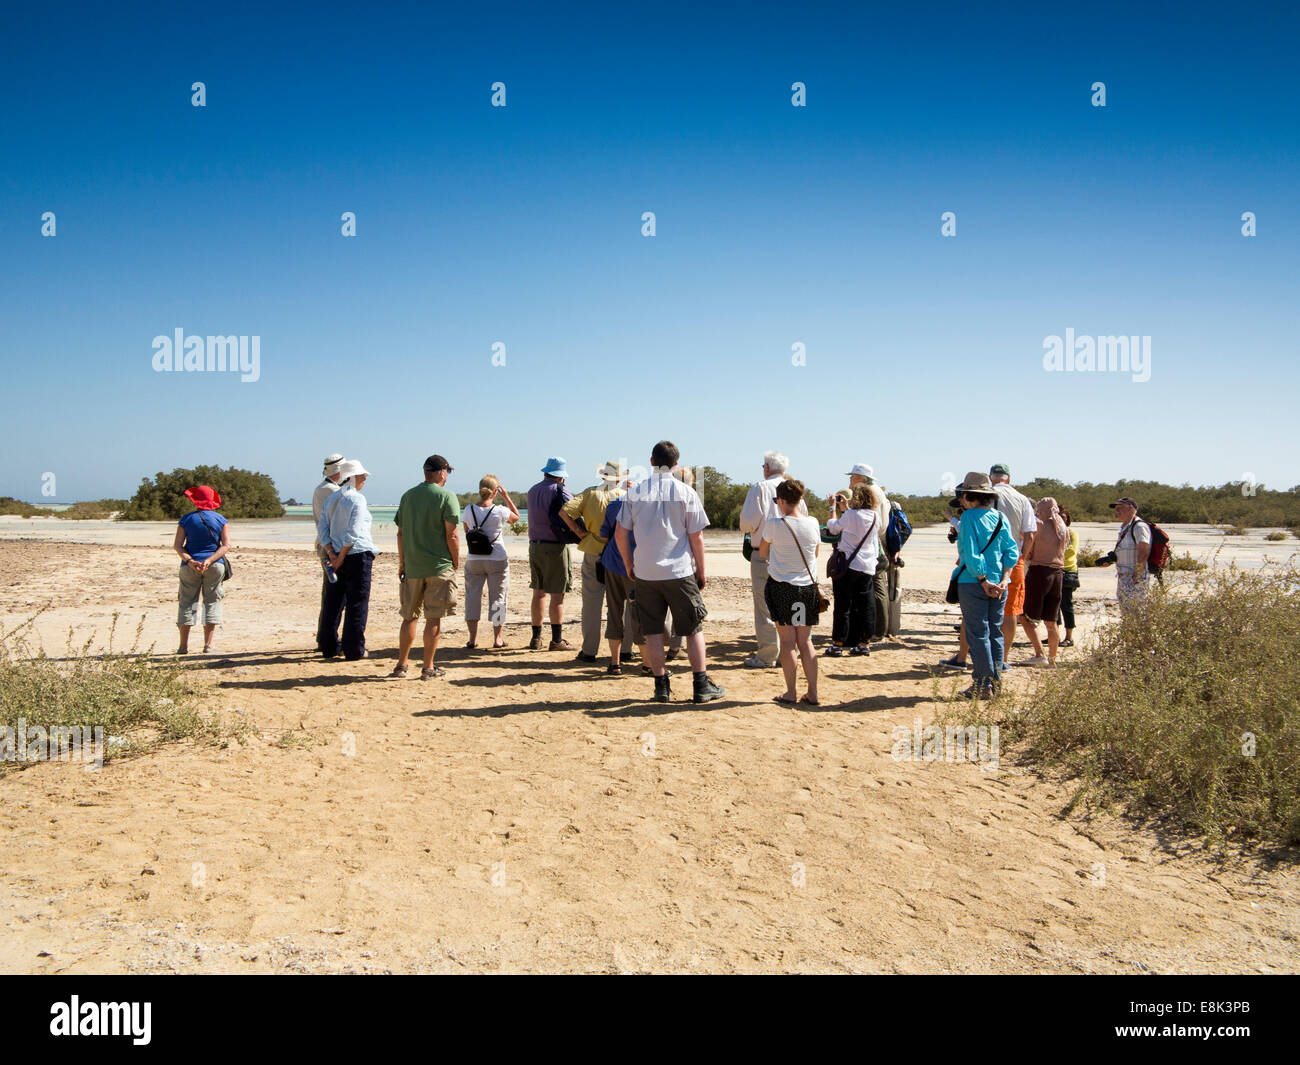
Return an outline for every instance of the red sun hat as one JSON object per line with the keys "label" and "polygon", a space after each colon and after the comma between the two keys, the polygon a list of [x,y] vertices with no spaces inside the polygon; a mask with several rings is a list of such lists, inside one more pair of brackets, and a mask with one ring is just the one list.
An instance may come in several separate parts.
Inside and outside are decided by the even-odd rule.
{"label": "red sun hat", "polygon": [[186,489],[184,494],[199,510],[214,510],[220,508],[222,503],[219,493],[211,487],[203,485]]}

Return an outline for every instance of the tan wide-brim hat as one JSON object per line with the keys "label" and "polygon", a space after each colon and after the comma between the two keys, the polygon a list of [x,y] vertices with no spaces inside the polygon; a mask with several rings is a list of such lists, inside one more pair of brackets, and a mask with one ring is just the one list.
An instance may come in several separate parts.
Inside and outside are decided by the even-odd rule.
{"label": "tan wide-brim hat", "polygon": [[956,491],[961,492],[992,493],[994,489],[988,475],[973,471],[967,473],[962,483],[958,485]]}

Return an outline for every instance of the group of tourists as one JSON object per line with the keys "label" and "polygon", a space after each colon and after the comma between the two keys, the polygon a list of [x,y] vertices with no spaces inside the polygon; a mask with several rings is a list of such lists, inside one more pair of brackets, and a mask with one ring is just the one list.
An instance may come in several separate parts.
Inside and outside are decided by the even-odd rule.
{"label": "group of tourists", "polygon": [[[695,703],[720,699],[725,691],[708,677],[703,629],[707,514],[676,446],[665,439],[652,448],[649,475],[638,478],[619,461],[598,468],[598,482],[572,495],[564,458],[549,457],[526,496],[531,634],[528,650],[572,651],[563,634],[565,597],[573,588],[573,547],[581,558],[581,663],[596,664],[604,635],[610,676],[637,667],[654,681],[654,700],[671,700],[669,663],[686,649]],[[818,665],[811,634],[825,611],[833,617],[825,655],[867,656],[874,645],[899,636],[901,549],[911,531],[904,513],[890,502],[868,463],[853,464],[847,490],[830,495],[825,526],[809,515],[804,484],[790,475],[787,456],[774,450],[762,456],[762,477],[750,486],[739,516],[751,577],[755,647],[742,662],[747,669],[781,668],[786,688],[774,699],[785,704],[818,705]],[[1033,502],[1010,485],[1010,468],[997,463],[987,476],[970,472],[955,492],[949,536],[959,552],[948,597],[962,612],[958,653],[941,664],[974,672],[967,697],[988,697],[997,692],[1019,627],[1034,649],[1026,665],[1050,666],[1073,641],[1078,539],[1067,510],[1050,497]],[[478,501],[462,506],[445,484],[454,467],[436,453],[423,463],[423,481],[403,493],[396,512],[400,629],[393,679],[405,679],[422,616],[421,680],[446,675],[435,661],[444,618],[458,611],[463,566],[468,649],[478,649],[485,597],[492,638],[482,649],[504,650],[510,579],[504,532],[521,521],[519,508],[495,475],[479,481]],[[322,580],[315,646],[326,659],[364,660],[375,545],[364,489],[369,473],[359,460],[328,455],[311,501]],[[185,493],[196,508],[178,523],[174,546],[180,558],[179,652],[185,654],[201,597],[204,610],[204,652],[211,652],[230,568],[230,529],[215,489],[197,485]],[[1115,551],[1098,563],[1117,565],[1119,602],[1126,607],[1145,597],[1153,527],[1138,517],[1136,501],[1126,497],[1112,504],[1122,524]],[[834,600],[822,594],[816,569],[823,544],[830,547],[826,568]],[[806,689],[796,690],[801,665]]]}
{"label": "group of tourists", "polygon": [[[1002,463],[993,465],[988,474],[968,473],[948,506],[954,513],[948,538],[958,546],[958,557],[947,601],[960,604],[962,615],[958,653],[940,665],[973,671],[973,683],[962,694],[969,698],[990,698],[999,691],[1018,628],[1028,637],[1034,654],[1023,665],[1055,668],[1059,648],[1072,646],[1075,623],[1073,593],[1079,587],[1077,531],[1071,527],[1071,514],[1051,496],[1034,502],[1011,486],[1010,468]],[[1139,517],[1137,501],[1124,497],[1110,504],[1121,524],[1115,551],[1099,560],[1098,566],[1117,565],[1117,593],[1121,609],[1128,609],[1146,598],[1148,576],[1160,577],[1160,570],[1147,566],[1155,527]],[[1046,632],[1046,647],[1037,630],[1041,622]]]}

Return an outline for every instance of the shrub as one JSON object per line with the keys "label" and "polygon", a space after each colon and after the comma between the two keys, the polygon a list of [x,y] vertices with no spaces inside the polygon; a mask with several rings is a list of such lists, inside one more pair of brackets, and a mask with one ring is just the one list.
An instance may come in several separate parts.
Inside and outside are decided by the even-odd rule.
{"label": "shrub", "polygon": [[75,503],[63,510],[50,512],[57,518],[77,520],[107,520],[116,512],[120,512],[125,509],[128,504],[127,500],[102,499],[94,501],[80,501]]}
{"label": "shrub", "polygon": [[225,469],[213,466],[200,466],[192,469],[175,468],[170,474],[158,473],[153,480],[144,479],[135,495],[119,515],[119,520],[140,520],[153,521],[176,520],[193,508],[183,492],[188,488],[201,484],[209,485],[219,493],[223,502],[221,513],[229,519],[282,517],[285,513],[270,475],[234,468]]}
{"label": "shrub", "polygon": [[1118,802],[1135,815],[1168,816],[1221,846],[1231,838],[1300,845],[1300,656],[1294,655],[1295,633],[1300,630],[1300,570],[1247,572],[1233,569],[1201,577],[1187,595],[1156,591],[1149,601],[1100,630],[1098,646],[1077,669],[1043,672],[1026,690],[963,712],[1000,719],[1008,740],[1042,765],[1059,768],[1080,785],[1070,805]]}
{"label": "shrub", "polygon": [[1273,542],[1283,541],[1287,539],[1287,534],[1279,531],[1269,532],[1265,537],[1265,540]]}
{"label": "shrub", "polygon": [[1095,567],[1098,561],[1104,553],[1100,548],[1080,545],[1077,550],[1077,564],[1079,568],[1088,568]]}
{"label": "shrub", "polygon": [[14,515],[24,517],[31,517],[35,515],[43,515],[47,516],[51,513],[48,509],[40,508],[28,503],[6,496],[0,496],[0,515]]}
{"label": "shrub", "polygon": [[1206,564],[1195,558],[1189,552],[1171,558],[1166,568],[1170,571],[1201,571],[1207,568]]}
{"label": "shrub", "polygon": [[[110,736],[129,740],[131,750],[141,750],[153,742],[184,738],[215,741],[233,734],[217,720],[204,717],[197,709],[182,666],[177,661],[158,662],[136,651],[139,633],[129,652],[112,651],[113,632],[103,653],[93,653],[89,643],[75,649],[70,643],[65,657],[55,659],[30,646],[34,617],[0,635],[0,727],[11,729],[15,744],[20,719],[28,728],[101,727],[105,743]],[[0,773],[23,766],[8,750],[0,761]],[[123,748],[110,744],[103,750],[106,759]]]}
{"label": "shrub", "polygon": [[510,524],[510,530],[515,535],[523,535],[527,533],[528,527],[528,522],[524,520],[521,520]]}
{"label": "shrub", "polygon": [[1243,525],[1237,524],[1229,527],[1223,530],[1223,535],[1228,536],[1246,536],[1249,530]]}

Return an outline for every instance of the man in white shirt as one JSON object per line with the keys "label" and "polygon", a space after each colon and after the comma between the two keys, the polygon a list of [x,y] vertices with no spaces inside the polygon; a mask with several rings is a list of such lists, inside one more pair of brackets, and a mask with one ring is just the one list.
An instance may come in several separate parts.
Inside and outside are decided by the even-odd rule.
{"label": "man in white shirt", "polygon": [[1011,486],[1009,466],[999,463],[990,468],[990,481],[998,497],[997,508],[1006,521],[1006,525],[1015,538],[1020,551],[1019,558],[1012,572],[1004,610],[1003,630],[1004,658],[1008,664],[1017,626],[1022,624],[1028,633],[1030,622],[1022,617],[1024,608],[1026,563],[1037,529],[1034,502]]}
{"label": "man in white shirt", "polygon": [[1098,560],[1097,565],[1104,567],[1114,563],[1117,568],[1117,595],[1121,609],[1128,609],[1147,598],[1147,562],[1152,544],[1150,526],[1138,516],[1138,503],[1130,497],[1124,497],[1110,504],[1121,524],[1114,553]]}
{"label": "man in white shirt", "polygon": [[701,594],[706,582],[703,532],[709,521],[696,490],[671,474],[681,457],[678,448],[669,441],[659,441],[652,451],[650,477],[630,487],[620,509],[614,538],[627,573],[632,578],[637,618],[646,639],[647,657],[655,679],[654,701],[670,702],[669,677],[665,669],[664,627],[670,610],[675,633],[685,638],[694,681],[693,701],[698,704],[722,698],[725,690],[708,679],[706,667],[706,646],[701,624],[707,614]]}
{"label": "man in white shirt", "polygon": [[[753,537],[759,532],[766,521],[780,516],[776,504],[776,487],[785,477],[789,462],[785,455],[776,451],[769,451],[763,455],[763,479],[751,485],[739,517],[740,531]],[[764,591],[768,577],[768,564],[755,550],[750,559],[752,598],[757,647],[755,654],[743,661],[746,668],[772,668],[777,664],[779,645],[776,627],[771,620]],[[806,504],[801,500],[799,514],[804,517],[808,514]]]}
{"label": "man in white shirt", "polygon": [[[333,494],[339,491],[340,469],[345,457],[337,452],[325,457],[323,468],[323,480],[314,490],[312,498],[313,527],[318,528],[324,503]],[[318,616],[318,633],[324,621],[325,607],[328,586],[329,582],[322,565],[322,578],[320,612]],[[323,563],[326,557],[318,532],[314,543],[319,562]],[[321,646],[318,639],[318,651]]]}

